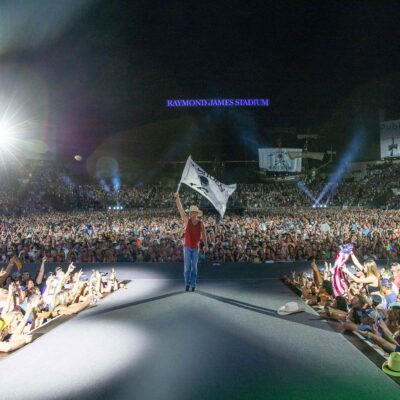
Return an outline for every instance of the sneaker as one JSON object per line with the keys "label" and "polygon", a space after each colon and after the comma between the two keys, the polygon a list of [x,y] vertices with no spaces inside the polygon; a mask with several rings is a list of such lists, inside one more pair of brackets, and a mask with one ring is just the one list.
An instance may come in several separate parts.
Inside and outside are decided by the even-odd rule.
{"label": "sneaker", "polygon": [[194,286],[193,288],[192,286],[191,291],[194,292],[196,288]]}
{"label": "sneaker", "polygon": [[186,286],[186,290],[188,293],[189,289],[189,285]]}

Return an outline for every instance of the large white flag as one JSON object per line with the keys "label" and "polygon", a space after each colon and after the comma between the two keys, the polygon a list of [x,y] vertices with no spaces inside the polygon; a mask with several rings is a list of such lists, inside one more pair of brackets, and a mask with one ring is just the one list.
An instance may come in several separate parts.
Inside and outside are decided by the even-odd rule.
{"label": "large white flag", "polygon": [[200,193],[210,201],[218,211],[223,218],[226,208],[226,207],[229,196],[236,190],[236,184],[228,185],[223,184],[206,172],[191,159],[189,155],[180,181]]}

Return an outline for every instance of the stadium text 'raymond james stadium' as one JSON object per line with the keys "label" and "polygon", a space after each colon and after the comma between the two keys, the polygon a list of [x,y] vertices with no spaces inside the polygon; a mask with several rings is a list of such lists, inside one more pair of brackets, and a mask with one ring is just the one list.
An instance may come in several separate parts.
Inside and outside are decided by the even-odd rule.
{"label": "stadium text 'raymond james stadium'", "polygon": [[260,99],[185,99],[167,100],[167,107],[269,107],[269,99],[265,99]]}

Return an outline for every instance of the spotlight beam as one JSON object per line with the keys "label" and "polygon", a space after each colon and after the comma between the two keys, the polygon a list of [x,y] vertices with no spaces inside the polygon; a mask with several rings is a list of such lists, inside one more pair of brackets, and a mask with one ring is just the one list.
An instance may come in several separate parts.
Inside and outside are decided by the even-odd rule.
{"label": "spotlight beam", "polygon": [[296,182],[297,187],[311,200],[314,205],[319,204],[319,203],[316,198],[315,198],[311,192],[307,187],[303,181],[300,180]]}
{"label": "spotlight beam", "polygon": [[340,161],[334,173],[330,176],[328,181],[320,193],[317,198],[317,202],[321,202],[324,196],[330,191],[325,205],[328,205],[331,199],[335,193],[339,185],[343,179],[347,171],[347,168],[350,162],[351,162],[356,158],[360,151],[363,146],[364,132],[362,131],[357,131],[353,137],[346,151]]}

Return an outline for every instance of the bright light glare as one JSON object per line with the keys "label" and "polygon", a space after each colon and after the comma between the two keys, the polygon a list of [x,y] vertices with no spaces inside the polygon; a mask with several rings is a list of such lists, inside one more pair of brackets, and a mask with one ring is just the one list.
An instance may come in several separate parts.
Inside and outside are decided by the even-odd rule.
{"label": "bright light glare", "polygon": [[0,161],[4,168],[9,162],[13,160],[19,163],[21,158],[26,152],[26,140],[23,139],[31,130],[32,125],[30,121],[22,117],[21,113],[22,107],[14,107],[13,100],[4,107],[4,103],[0,102],[3,105],[4,109],[0,111]]}
{"label": "bright light glare", "polygon": [[13,136],[13,126],[7,121],[4,118],[0,120],[0,160],[4,167],[11,159],[18,160],[17,154],[19,149],[18,148],[18,139]]}
{"label": "bright light glare", "polygon": [[6,145],[11,143],[12,141],[11,130],[10,125],[8,122],[1,120],[0,121],[0,146],[6,146]]}
{"label": "bright light glare", "polygon": [[[0,376],[0,383],[2,387],[2,398],[36,399],[41,398],[79,398],[97,387],[101,387],[124,373],[127,369],[140,368],[140,362],[150,347],[151,337],[149,333],[131,324],[116,320],[111,321],[100,317],[83,320],[77,318],[48,333],[43,337],[5,360],[4,368],[10,371],[19,371],[18,364],[22,369],[29,392],[21,384],[18,390],[10,385],[5,389],[5,376]],[[27,360],[34,360],[36,356],[41,360],[40,371],[47,371],[45,386],[34,371],[35,365]],[[53,369],[57,372],[50,373]]]}

